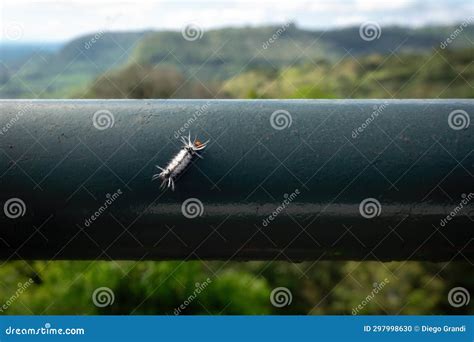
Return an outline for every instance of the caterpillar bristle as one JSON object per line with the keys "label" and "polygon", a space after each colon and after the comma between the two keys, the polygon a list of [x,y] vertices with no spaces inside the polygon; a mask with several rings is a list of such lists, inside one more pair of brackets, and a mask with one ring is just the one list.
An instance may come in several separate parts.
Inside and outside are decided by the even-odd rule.
{"label": "caterpillar bristle", "polygon": [[210,139],[203,143],[196,137],[191,143],[191,136],[190,131],[187,137],[181,135],[181,142],[183,143],[183,147],[180,150],[171,160],[165,168],[161,168],[159,165],[154,166],[159,169],[161,172],[152,176],[152,180],[155,180],[161,177],[162,181],[160,188],[170,188],[173,192],[175,188],[175,181],[179,174],[185,170],[188,167],[192,160],[193,156],[197,156],[198,158],[203,159],[203,157],[197,152],[204,149],[207,145]]}

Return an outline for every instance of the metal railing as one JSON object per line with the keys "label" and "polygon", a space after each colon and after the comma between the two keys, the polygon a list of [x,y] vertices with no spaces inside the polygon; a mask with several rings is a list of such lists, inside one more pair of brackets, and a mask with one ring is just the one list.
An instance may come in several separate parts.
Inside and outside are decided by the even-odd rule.
{"label": "metal railing", "polygon": [[[0,182],[2,211],[0,215],[0,258],[5,259],[258,259],[308,260],[312,259],[447,260],[474,258],[473,204],[474,138],[470,117],[474,111],[474,100],[273,100],[257,101],[219,100],[21,101],[0,101]],[[194,157],[188,169],[177,177],[175,191],[160,188],[160,182],[151,179],[159,171],[154,165],[165,166],[182,147],[180,137],[190,134],[201,141],[210,140],[200,159]]]}

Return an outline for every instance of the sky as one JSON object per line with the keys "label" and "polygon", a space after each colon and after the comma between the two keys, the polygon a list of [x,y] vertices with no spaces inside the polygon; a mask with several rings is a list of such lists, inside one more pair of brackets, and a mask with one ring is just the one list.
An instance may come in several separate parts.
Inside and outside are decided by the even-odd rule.
{"label": "sky", "polygon": [[58,0],[50,1],[28,0],[0,0],[1,22],[0,42],[63,42],[85,34],[104,31],[133,31],[150,29],[159,30],[180,30],[190,24],[196,25],[204,30],[223,27],[257,26],[283,23],[292,21],[302,28],[311,29],[322,29],[352,26],[369,21],[376,21],[380,26],[389,25],[397,25],[417,27],[432,24],[447,24],[460,23],[474,16],[474,0],[329,0],[325,1],[315,0],[272,0],[229,0],[193,1],[143,0],[129,1],[105,0]]}

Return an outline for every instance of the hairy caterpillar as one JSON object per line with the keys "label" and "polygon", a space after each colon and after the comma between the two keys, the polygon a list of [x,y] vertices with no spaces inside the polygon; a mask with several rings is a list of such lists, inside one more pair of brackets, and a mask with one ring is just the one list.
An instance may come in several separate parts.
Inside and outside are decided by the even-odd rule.
{"label": "hairy caterpillar", "polygon": [[180,151],[175,155],[165,168],[161,168],[160,166],[156,166],[161,172],[157,174],[153,175],[152,180],[155,180],[159,178],[163,180],[162,181],[161,188],[167,187],[172,189],[174,192],[175,184],[175,180],[180,173],[184,171],[191,161],[195,155],[196,156],[202,159],[202,156],[197,152],[204,149],[208,145],[209,140],[203,143],[195,138],[191,143],[190,132],[187,138],[181,136],[181,140],[184,144]]}

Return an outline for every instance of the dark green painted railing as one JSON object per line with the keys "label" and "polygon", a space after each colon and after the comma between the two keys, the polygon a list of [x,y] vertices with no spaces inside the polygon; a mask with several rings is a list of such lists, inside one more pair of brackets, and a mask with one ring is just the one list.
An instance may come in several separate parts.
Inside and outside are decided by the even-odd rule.
{"label": "dark green painted railing", "polygon": [[[240,259],[271,259],[296,260],[314,259],[405,260],[418,259],[433,260],[472,259],[474,255],[473,179],[474,167],[473,100],[279,100],[257,101],[224,100],[52,101],[1,101],[0,131],[0,258],[5,259]],[[155,165],[165,166],[181,147],[178,137],[189,133],[202,141],[211,139],[202,159],[198,159],[176,180],[176,191],[162,190],[150,179],[158,170]]]}

